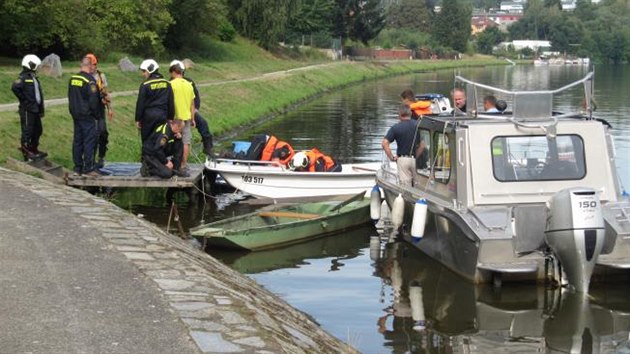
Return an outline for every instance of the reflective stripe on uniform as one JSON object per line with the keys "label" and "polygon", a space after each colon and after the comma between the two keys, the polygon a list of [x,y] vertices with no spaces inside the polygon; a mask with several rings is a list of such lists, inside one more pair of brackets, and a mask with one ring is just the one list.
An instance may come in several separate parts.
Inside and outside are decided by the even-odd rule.
{"label": "reflective stripe on uniform", "polygon": [[159,79],[151,80],[144,82],[144,85],[148,85],[151,90],[162,89],[167,88],[168,84],[168,81],[164,79]]}
{"label": "reflective stripe on uniform", "polygon": [[83,87],[84,83],[89,83],[89,80],[86,78],[80,75],[73,75],[71,78],[70,84],[73,86]]}
{"label": "reflective stripe on uniform", "polygon": [[[155,132],[159,132],[163,134],[169,136],[166,133],[166,124],[162,124],[156,128]],[[168,142],[171,143],[175,141],[175,139],[169,139]]]}

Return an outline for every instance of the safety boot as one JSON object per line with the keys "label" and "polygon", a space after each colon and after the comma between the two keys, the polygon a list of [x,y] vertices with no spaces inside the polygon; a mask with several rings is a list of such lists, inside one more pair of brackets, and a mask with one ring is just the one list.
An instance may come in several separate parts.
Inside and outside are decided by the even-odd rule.
{"label": "safety boot", "polygon": [[30,150],[28,146],[24,145],[22,145],[17,149],[20,150],[23,155],[24,161],[33,160],[36,158],[36,154],[32,151]]}
{"label": "safety boot", "polygon": [[205,154],[209,157],[213,156],[212,155],[213,149],[213,145],[211,140],[209,139],[204,139],[203,142],[203,149]]}
{"label": "safety boot", "polygon": [[39,158],[44,158],[48,156],[48,154],[44,151],[42,151],[38,150],[38,145],[33,145],[32,150],[33,154],[34,152],[36,156],[34,157]]}

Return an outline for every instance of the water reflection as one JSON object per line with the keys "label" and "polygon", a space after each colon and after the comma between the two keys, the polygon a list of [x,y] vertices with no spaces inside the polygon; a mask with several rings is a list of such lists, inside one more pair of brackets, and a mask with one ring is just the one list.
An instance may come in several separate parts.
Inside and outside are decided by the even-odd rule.
{"label": "water reflection", "polygon": [[209,251],[213,256],[232,268],[242,273],[253,274],[287,268],[297,268],[309,264],[309,260],[320,259],[327,259],[330,263],[328,271],[339,271],[344,265],[344,261],[357,257],[362,249],[366,248],[372,228],[368,226],[355,229],[328,237],[321,238],[298,244],[275,249],[253,252],[240,252],[217,250]]}
{"label": "water reflection", "polygon": [[[498,289],[486,286],[476,286],[461,279],[406,243],[396,242],[386,244],[381,258],[375,262],[375,274],[387,280],[392,288],[393,300],[386,314],[378,319],[378,327],[384,338],[384,346],[391,348],[391,353],[452,352],[480,353],[499,352],[596,353],[629,351],[628,336],[630,329],[630,314],[627,309],[628,288],[611,290],[593,289],[593,298],[559,289],[548,289],[535,286],[511,286]],[[604,291],[606,296],[598,295],[598,291]]]}

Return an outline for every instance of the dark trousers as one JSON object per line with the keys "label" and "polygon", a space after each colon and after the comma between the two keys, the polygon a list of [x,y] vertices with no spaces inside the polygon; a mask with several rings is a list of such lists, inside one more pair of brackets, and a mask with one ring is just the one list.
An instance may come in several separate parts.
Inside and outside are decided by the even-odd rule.
{"label": "dark trousers", "polygon": [[41,117],[39,113],[28,112],[28,111],[24,109],[20,109],[19,111],[21,127],[21,142],[22,146],[26,147],[31,150],[38,147],[40,138],[42,134],[43,130],[42,126]]}
{"label": "dark trousers", "polygon": [[154,116],[152,115],[145,115],[141,122],[141,140],[143,144],[151,135],[157,128],[159,126],[167,122],[165,115]]}
{"label": "dark trousers", "polygon": [[106,120],[104,117],[97,120],[97,135],[95,152],[96,156],[100,159],[104,159],[107,151],[108,139],[108,135],[109,137]]}
{"label": "dark trousers", "polygon": [[74,166],[74,171],[80,173],[88,173],[94,170],[94,153],[96,145],[97,131],[97,124],[96,120],[89,118],[73,119],[74,125],[73,148],[72,150]]}
{"label": "dark trousers", "polygon": [[210,145],[212,145],[213,137],[209,129],[209,126],[206,119],[203,117],[197,112],[194,117],[196,128],[201,136],[202,137],[202,141],[210,141]]}
{"label": "dark trousers", "polygon": [[162,178],[169,178],[173,176],[173,170],[168,169],[164,164],[160,163],[157,159],[153,157],[148,155],[144,155],[142,163],[146,165],[148,176],[156,176]]}
{"label": "dark trousers", "polygon": [[146,153],[142,154],[142,162],[146,167],[147,172],[149,176],[157,176],[163,178],[169,178],[173,176],[173,171],[167,168],[160,160],[157,156],[169,156],[173,165],[174,170],[179,170],[181,166],[181,162],[183,153],[183,145],[182,140],[178,139],[173,142],[165,146],[163,151],[154,154]]}

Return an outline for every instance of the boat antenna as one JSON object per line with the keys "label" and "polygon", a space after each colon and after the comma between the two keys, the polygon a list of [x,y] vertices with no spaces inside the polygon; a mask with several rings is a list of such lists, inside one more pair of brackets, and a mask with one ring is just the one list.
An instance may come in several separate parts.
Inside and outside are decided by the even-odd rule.
{"label": "boat antenna", "polygon": [[589,119],[593,119],[593,111],[596,109],[597,105],[595,99],[595,81],[594,83],[595,75],[595,66],[593,63],[592,65],[591,88],[590,93],[591,97],[590,98],[591,102],[589,103],[590,107],[589,114]]}

